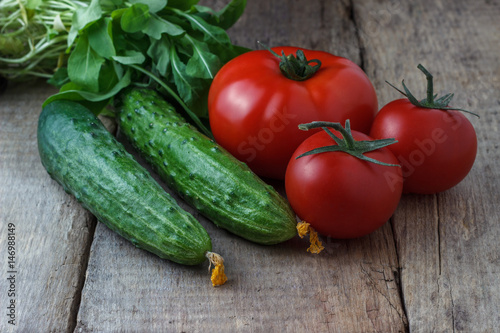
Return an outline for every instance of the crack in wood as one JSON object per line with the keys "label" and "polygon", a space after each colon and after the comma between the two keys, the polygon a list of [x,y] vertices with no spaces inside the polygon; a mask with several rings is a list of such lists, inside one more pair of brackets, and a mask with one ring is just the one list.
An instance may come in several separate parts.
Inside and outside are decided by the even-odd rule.
{"label": "crack in wood", "polygon": [[437,248],[438,268],[438,276],[441,276],[442,268],[442,260],[441,256],[442,252],[441,239],[441,222],[439,206],[439,195],[435,193],[435,203],[436,224],[437,222],[436,230]]}
{"label": "crack in wood", "polygon": [[73,300],[70,307],[69,328],[69,332],[75,332],[78,322],[78,314],[80,309],[82,297],[83,289],[85,285],[87,273],[88,266],[90,259],[90,255],[91,247],[93,242],[96,229],[98,222],[96,217],[91,214],[87,224],[88,228],[88,241],[85,249],[82,255],[80,262],[80,277],[78,280],[75,294],[72,296]]}
{"label": "crack in wood", "polygon": [[[396,312],[398,316],[402,321],[406,329],[408,327],[408,323],[407,318],[405,313],[401,313],[397,307],[393,303],[387,295],[380,290],[377,286],[376,280],[373,277],[364,267],[362,263],[360,263],[361,270],[363,274],[365,274],[374,290],[376,291],[385,298],[391,308]],[[376,272],[378,272],[375,270],[371,270]]]}
{"label": "crack in wood", "polygon": [[355,35],[357,39],[359,48],[359,57],[360,61],[359,65],[365,72],[365,48],[363,45],[361,35],[360,27],[357,21],[357,16],[356,14],[354,0],[350,0],[349,5],[349,18],[353,23],[353,24],[355,31]]}
{"label": "crack in wood", "polygon": [[388,222],[391,228],[392,236],[394,240],[394,248],[396,260],[397,270],[392,272],[395,280],[395,283],[398,289],[398,293],[400,300],[401,306],[404,316],[405,320],[403,320],[404,327],[406,332],[409,332],[409,322],[410,318],[408,316],[408,312],[401,279],[402,279],[402,268],[400,264],[400,259],[398,243],[396,235],[394,228],[394,220],[392,216]]}

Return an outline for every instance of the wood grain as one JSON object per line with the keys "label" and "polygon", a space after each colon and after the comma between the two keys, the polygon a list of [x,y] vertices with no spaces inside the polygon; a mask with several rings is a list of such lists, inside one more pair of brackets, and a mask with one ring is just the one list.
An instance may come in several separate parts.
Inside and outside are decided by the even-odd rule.
{"label": "wood grain", "polygon": [[92,247],[91,258],[78,319],[77,332],[112,331],[115,326],[126,327],[131,331],[147,331],[200,332],[215,330],[225,332],[266,332],[270,331],[291,332],[315,331],[320,332],[357,332],[370,331],[375,327],[378,332],[403,332],[402,316],[396,284],[393,275],[397,267],[386,259],[392,245],[383,241],[383,231],[366,241],[352,242],[332,242],[328,244],[328,251],[321,256],[312,256],[304,252],[304,243],[294,240],[280,246],[262,247],[233,237],[204,223],[213,238],[215,247],[223,253],[229,279],[227,284],[219,288],[211,287],[206,266],[184,267],[160,260],[153,256],[136,249],[100,224],[96,231],[96,238]]}
{"label": "wood grain", "polygon": [[460,185],[446,192],[430,196],[405,195],[392,221],[401,269],[401,288],[411,332],[494,332],[500,325],[499,259],[500,247],[498,243],[500,213],[495,208],[500,198],[499,168],[495,165],[499,160],[498,142],[500,138],[498,127],[498,114],[500,82],[500,65],[497,57],[500,46],[500,37],[497,18],[500,13],[499,2],[437,1],[390,2],[355,1],[354,14],[360,34],[361,46],[365,51],[363,58],[366,72],[373,78],[382,105],[401,96],[385,84],[385,79],[397,84],[401,79],[423,99],[425,95],[425,77],[416,67],[419,62],[434,74],[435,90],[439,95],[449,92],[455,92],[454,106],[465,108],[480,114],[481,118],[469,117],[477,131],[479,145],[477,159],[472,172]]}
{"label": "wood grain", "polygon": [[[332,1],[318,0],[310,1],[306,4],[302,1],[248,1],[247,10],[241,18],[229,31],[232,41],[237,44],[254,49],[262,49],[257,40],[271,47],[289,45],[321,50],[345,57],[360,65],[362,60],[356,25],[351,16],[352,12],[352,3],[348,1]],[[215,2],[214,7],[220,6],[221,2],[228,3],[220,0]],[[204,1],[209,5],[214,1]]]}

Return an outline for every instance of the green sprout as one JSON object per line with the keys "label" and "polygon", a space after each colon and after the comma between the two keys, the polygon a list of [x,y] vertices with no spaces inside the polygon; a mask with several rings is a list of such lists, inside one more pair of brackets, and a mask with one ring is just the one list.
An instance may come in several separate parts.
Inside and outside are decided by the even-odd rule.
{"label": "green sprout", "polygon": [[0,5],[0,75],[11,80],[18,80],[32,76],[50,78],[58,68],[65,64],[67,56],[66,52],[68,33],[70,29],[74,12],[79,8],[88,6],[90,1],[47,0],[1,0]]}

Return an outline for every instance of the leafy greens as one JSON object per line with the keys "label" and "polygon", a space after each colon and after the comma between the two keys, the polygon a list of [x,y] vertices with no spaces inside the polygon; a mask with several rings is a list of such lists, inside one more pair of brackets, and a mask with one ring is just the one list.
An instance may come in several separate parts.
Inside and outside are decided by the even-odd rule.
{"label": "leafy greens", "polygon": [[223,64],[240,54],[249,50],[232,44],[226,30],[234,24],[242,14],[247,0],[233,0],[220,11],[215,11],[210,8],[198,5],[198,1],[166,0],[92,0],[88,5],[79,7],[73,15],[71,28],[67,37],[67,51],[70,55],[66,67],[60,67],[49,81],[60,88],[60,92],[46,99],[44,105],[56,99],[68,99],[78,101],[90,108],[94,113],[99,114],[121,90],[131,85],[154,87],[175,99],[201,130],[210,136],[210,132],[201,121],[208,117],[207,104],[208,89],[214,76]]}

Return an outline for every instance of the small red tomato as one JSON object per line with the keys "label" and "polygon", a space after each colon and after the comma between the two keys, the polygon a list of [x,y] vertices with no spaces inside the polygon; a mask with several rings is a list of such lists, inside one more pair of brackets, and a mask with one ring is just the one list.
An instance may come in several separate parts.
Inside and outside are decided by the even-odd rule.
{"label": "small red tomato", "polygon": [[211,85],[208,98],[209,120],[215,140],[240,160],[246,163],[257,174],[264,177],[283,179],[288,161],[296,148],[304,139],[312,134],[298,130],[298,125],[316,120],[340,122],[350,119],[353,129],[368,133],[378,108],[377,97],[374,88],[369,79],[359,66],[347,59],[324,52],[291,47],[275,47],[273,53],[267,50],[251,51],[235,58],[222,67],[215,77]]}
{"label": "small red tomato", "polygon": [[[309,223],[321,234],[335,238],[355,238],[369,234],[384,224],[392,216],[398,205],[402,191],[402,173],[397,159],[386,146],[394,142],[393,139],[373,141],[365,134],[349,130],[348,121],[344,130],[340,124],[324,123],[313,123],[309,126],[320,126],[326,129],[307,138],[295,151],[287,167],[285,179],[286,196],[299,218]],[[336,131],[327,131],[326,127],[332,127]]]}
{"label": "small red tomato", "polygon": [[384,106],[376,116],[370,134],[374,139],[389,138],[396,138],[398,142],[388,147],[399,160],[402,167],[404,181],[403,192],[430,194],[441,192],[451,188],[464,179],[471,169],[476,158],[477,146],[477,139],[475,131],[472,125],[462,112],[447,106],[453,96],[449,94],[436,100],[433,94],[432,87],[432,75],[423,67],[419,65],[420,69],[426,74],[428,82],[427,99],[419,102],[404,85],[405,92],[399,91],[409,97],[393,101]]}

